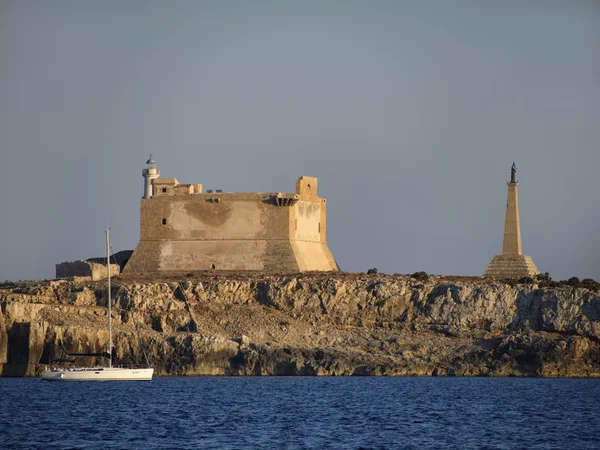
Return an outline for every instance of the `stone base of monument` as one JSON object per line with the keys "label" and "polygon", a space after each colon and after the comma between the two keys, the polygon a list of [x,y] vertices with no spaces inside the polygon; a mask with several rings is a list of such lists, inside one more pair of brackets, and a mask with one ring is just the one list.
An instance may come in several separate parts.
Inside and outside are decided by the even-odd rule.
{"label": "stone base of monument", "polygon": [[532,277],[539,273],[531,257],[526,255],[495,255],[488,266],[483,277],[485,278],[501,280],[506,279],[520,279],[526,277]]}

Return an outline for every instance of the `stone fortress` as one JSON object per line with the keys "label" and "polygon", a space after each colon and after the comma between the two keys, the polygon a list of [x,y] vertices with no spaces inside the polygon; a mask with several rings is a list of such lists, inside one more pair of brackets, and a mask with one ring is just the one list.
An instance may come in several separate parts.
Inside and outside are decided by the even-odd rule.
{"label": "stone fortress", "polygon": [[140,202],[140,241],[122,273],[131,274],[164,272],[181,273],[210,270],[282,272],[339,271],[338,266],[326,243],[326,200],[318,196],[318,178],[303,176],[297,180],[295,193],[248,193],[203,191],[201,184],[180,184],[176,178],[162,178],[154,160],[150,157],[142,174],[144,178],[144,195]]}

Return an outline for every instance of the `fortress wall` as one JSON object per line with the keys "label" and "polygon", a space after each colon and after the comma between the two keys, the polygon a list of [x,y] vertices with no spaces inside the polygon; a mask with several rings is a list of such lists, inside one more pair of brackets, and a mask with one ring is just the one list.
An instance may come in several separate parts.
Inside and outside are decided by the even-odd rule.
{"label": "fortress wall", "polygon": [[334,258],[326,244],[319,242],[297,241],[293,241],[292,246],[298,265],[300,271],[338,271],[338,268]]}
{"label": "fortress wall", "polygon": [[293,208],[293,213],[295,228],[293,233],[294,239],[306,241],[321,242],[321,234],[320,230],[321,224],[321,206],[320,202],[298,201]]}
{"label": "fortress wall", "polygon": [[[320,238],[321,242],[326,243],[327,223],[326,216],[327,218],[327,203],[325,199],[321,199],[320,216]],[[337,263],[336,266],[337,268]]]}
{"label": "fortress wall", "polygon": [[275,207],[268,203],[268,194],[245,195],[241,194],[220,194],[218,195],[205,194],[189,196],[161,196],[141,201],[141,221],[140,240],[208,240],[265,239],[288,239],[289,215],[286,207]]}
{"label": "fortress wall", "polygon": [[157,272],[159,267],[161,250],[160,247],[160,242],[140,240],[134,252],[123,270],[124,274],[138,273]]}
{"label": "fortress wall", "polygon": [[264,257],[266,246],[266,240],[218,240],[214,241],[164,241],[159,244],[160,251],[158,271],[208,270],[214,267],[218,270],[262,270],[264,266]]}
{"label": "fortress wall", "polygon": [[289,240],[223,240],[219,241],[140,241],[132,257],[125,268],[124,273],[169,272],[188,272],[209,270],[213,269],[213,263],[215,270],[249,270],[275,272],[298,272],[300,268],[295,256],[295,252]]}
{"label": "fortress wall", "polygon": [[56,264],[56,278],[83,277],[91,277],[91,269],[89,263],[85,261],[74,261],[72,262],[65,262]]}
{"label": "fortress wall", "polygon": [[[94,281],[108,278],[107,277],[107,270],[105,264],[91,263],[91,279]],[[111,276],[120,274],[120,268],[118,264],[110,264]]]}
{"label": "fortress wall", "polygon": [[326,200],[318,198],[315,191],[307,191],[303,189],[299,192],[301,198],[290,211],[295,228],[291,234],[292,238],[291,242],[295,257],[300,271],[338,271],[337,264],[326,243]]}
{"label": "fortress wall", "polygon": [[[107,278],[107,273],[106,264],[97,263],[93,262],[80,260],[81,261],[65,262],[56,264],[56,278],[86,277],[94,281]],[[118,264],[111,264],[110,268],[112,275],[118,275],[120,272],[120,268]]]}
{"label": "fortress wall", "polygon": [[[290,240],[290,208],[274,206],[269,193],[221,193],[177,197],[166,195],[141,200],[141,220],[140,241],[124,272],[129,273],[160,271],[180,272],[211,269],[222,270],[289,271],[296,273],[299,269]],[[166,218],[166,225],[161,223]]]}

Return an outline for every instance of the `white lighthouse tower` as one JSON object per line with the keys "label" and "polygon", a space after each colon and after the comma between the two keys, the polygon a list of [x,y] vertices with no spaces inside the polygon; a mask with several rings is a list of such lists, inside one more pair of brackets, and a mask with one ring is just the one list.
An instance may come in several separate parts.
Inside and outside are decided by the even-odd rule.
{"label": "white lighthouse tower", "polygon": [[156,163],[153,159],[152,155],[150,155],[150,159],[146,162],[147,166],[143,171],[142,174],[144,178],[144,193],[143,198],[145,199],[149,198],[153,196],[153,180],[160,176],[160,171],[156,167]]}

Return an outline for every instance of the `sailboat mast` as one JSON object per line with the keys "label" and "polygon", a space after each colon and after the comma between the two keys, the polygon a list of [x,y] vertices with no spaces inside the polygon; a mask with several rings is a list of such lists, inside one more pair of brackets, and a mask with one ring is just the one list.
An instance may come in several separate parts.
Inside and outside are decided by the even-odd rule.
{"label": "sailboat mast", "polygon": [[111,303],[111,286],[110,263],[110,245],[109,230],[108,228],[105,230],[106,234],[107,263],[108,296],[107,294],[108,302],[108,315],[109,337],[109,346],[108,350],[109,354],[109,367],[112,367],[112,326]]}

